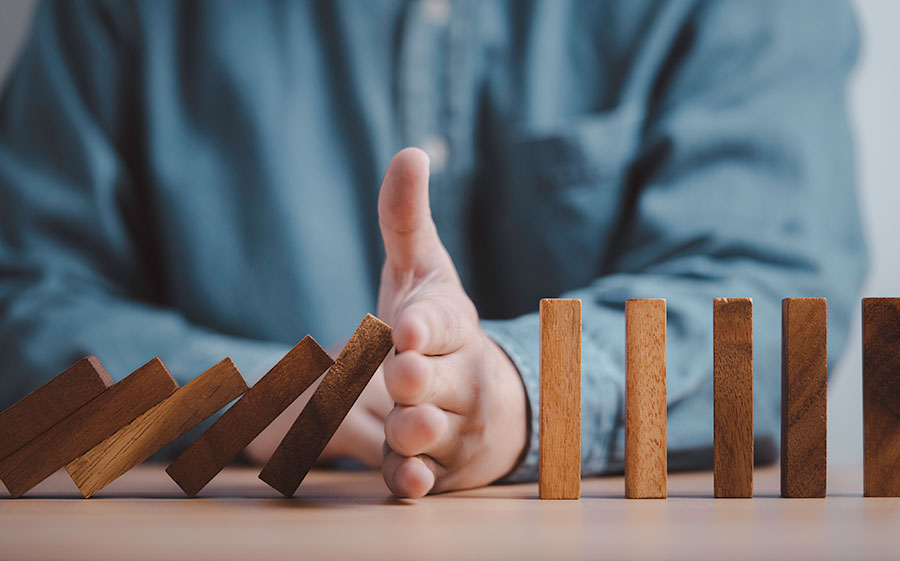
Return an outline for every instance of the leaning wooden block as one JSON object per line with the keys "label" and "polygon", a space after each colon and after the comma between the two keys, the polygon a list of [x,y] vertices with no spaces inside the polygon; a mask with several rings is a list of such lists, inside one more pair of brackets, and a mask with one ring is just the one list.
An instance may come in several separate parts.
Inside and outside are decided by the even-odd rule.
{"label": "leaning wooden block", "polygon": [[191,428],[243,394],[249,388],[230,358],[226,358],[135,419],[99,444],[67,465],[67,471],[86,499],[168,444]]}
{"label": "leaning wooden block", "polygon": [[311,336],[306,336],[228,410],[167,468],[167,473],[190,497],[195,495],[282,412],[291,404],[323,373],[332,365],[332,360]]}
{"label": "leaning wooden block", "polygon": [[863,376],[864,455],[864,496],[869,497],[900,497],[900,298],[864,298],[862,304]]}
{"label": "leaning wooden block", "polygon": [[539,497],[543,499],[578,499],[580,495],[581,469],[581,301],[576,299],[541,299],[540,304],[540,342]]}
{"label": "leaning wooden block", "polygon": [[344,418],[392,347],[392,329],[369,313],[357,329],[299,416],[260,473],[259,478],[286,496],[292,496],[337,429]]}
{"label": "leaning wooden block", "polygon": [[626,302],[625,312],[626,324],[626,384],[625,407],[625,463],[624,467],[626,498],[663,498],[667,497],[666,380],[666,301],[662,299],[631,299]]}
{"label": "leaning wooden block", "polygon": [[716,498],[751,498],[753,493],[753,423],[752,398],[753,376],[752,353],[752,300],[745,298],[719,298],[714,300],[714,493]]}
{"label": "leaning wooden block", "polygon": [[781,455],[781,493],[783,497],[802,498],[825,497],[826,489],[827,328],[826,322],[827,306],[825,298],[787,298],[782,301],[782,430]]}
{"label": "leaning wooden block", "polygon": [[155,358],[74,412],[5,459],[0,464],[0,476],[13,498],[17,498],[58,470],[108,437],[175,391],[177,384],[159,359]]}
{"label": "leaning wooden block", "polygon": [[5,458],[74,411],[113,385],[113,381],[100,362],[95,356],[89,356],[79,361],[10,407],[0,414],[0,459]]}

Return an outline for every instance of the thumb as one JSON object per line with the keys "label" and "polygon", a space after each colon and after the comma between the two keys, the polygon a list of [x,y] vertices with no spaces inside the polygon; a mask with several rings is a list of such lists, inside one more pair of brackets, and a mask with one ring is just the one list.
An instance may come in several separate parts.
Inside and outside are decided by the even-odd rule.
{"label": "thumb", "polygon": [[446,252],[439,239],[430,211],[428,190],[429,170],[429,159],[425,152],[416,148],[405,148],[394,156],[383,178],[378,200],[379,223],[386,254],[387,263],[402,270],[419,270],[432,268],[445,259]]}

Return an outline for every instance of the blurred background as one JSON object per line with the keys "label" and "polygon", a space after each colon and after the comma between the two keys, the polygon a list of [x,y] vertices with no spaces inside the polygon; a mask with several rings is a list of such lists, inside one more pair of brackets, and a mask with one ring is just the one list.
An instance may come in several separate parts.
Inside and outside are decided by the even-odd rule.
{"label": "blurred background", "polygon": [[[863,294],[867,296],[900,296],[900,218],[897,213],[900,208],[900,108],[896,98],[900,89],[900,34],[896,31],[900,16],[900,0],[854,0],[862,36],[861,54],[850,86],[851,113],[856,133],[857,170],[860,204],[870,250],[870,268]],[[829,462],[833,464],[862,463],[862,410],[860,320],[856,313],[847,351],[835,369],[829,383],[828,440]],[[0,85],[4,82],[21,44],[27,34],[35,0],[0,0]]]}

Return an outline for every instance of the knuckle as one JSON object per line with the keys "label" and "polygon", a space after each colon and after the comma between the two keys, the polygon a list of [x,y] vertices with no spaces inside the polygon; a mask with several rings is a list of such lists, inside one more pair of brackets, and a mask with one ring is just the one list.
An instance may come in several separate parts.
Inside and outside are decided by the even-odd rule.
{"label": "knuckle", "polygon": [[425,412],[416,408],[408,413],[408,431],[417,436],[427,438],[431,436],[434,431],[433,428],[433,424]]}
{"label": "knuckle", "polygon": [[417,357],[407,353],[402,353],[393,360],[390,369],[386,371],[385,382],[389,392],[396,401],[406,404],[411,404],[415,401],[425,392],[428,381],[428,376],[426,370]]}
{"label": "knuckle", "polygon": [[443,424],[442,413],[432,406],[418,407],[412,412],[413,421],[413,425],[417,434],[425,441],[432,443],[439,438],[443,429]]}
{"label": "knuckle", "polygon": [[404,456],[413,456],[421,453],[440,437],[442,429],[441,419],[429,407],[411,406],[400,409],[395,409],[389,416],[386,422],[386,440],[391,449]]}
{"label": "knuckle", "polygon": [[410,438],[411,434],[409,430],[409,421],[405,419],[403,414],[404,410],[395,409],[388,417],[385,423],[385,435],[386,441],[389,446],[394,452],[403,456],[408,456],[413,455],[413,443]]}

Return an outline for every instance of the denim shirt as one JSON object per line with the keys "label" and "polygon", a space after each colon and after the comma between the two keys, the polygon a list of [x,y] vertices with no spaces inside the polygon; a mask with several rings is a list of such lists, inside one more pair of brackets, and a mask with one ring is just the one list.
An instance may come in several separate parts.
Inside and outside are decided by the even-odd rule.
{"label": "denim shirt", "polygon": [[422,146],[432,157],[430,192],[434,219],[487,331],[514,361],[527,389],[531,429],[528,450],[509,480],[536,477],[538,389],[538,301],[545,296],[583,300],[583,473],[619,471],[623,464],[624,301],[630,297],[668,299],[668,442],[671,468],[708,465],[712,438],[712,298],[754,298],[754,420],[758,459],[772,458],[779,434],[780,299],[790,296],[827,296],[831,362],[842,349],[866,261],[857,210],[845,88],[859,41],[853,16],[841,1],[456,0],[292,2],[45,2],[0,102],[0,392],[6,406],[87,353],[95,353],[118,379],[158,354],[183,383],[228,354],[252,382],[308,332],[325,346],[347,338],[366,312],[374,311],[383,254],[375,206],[380,179],[392,155],[404,145]]}

